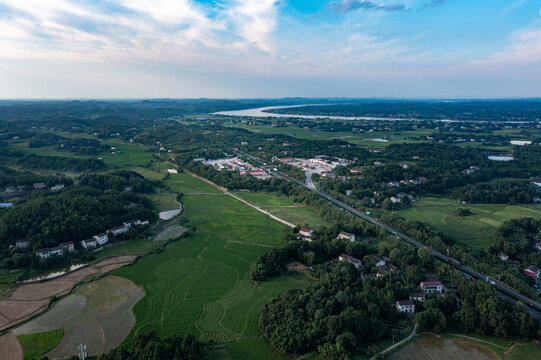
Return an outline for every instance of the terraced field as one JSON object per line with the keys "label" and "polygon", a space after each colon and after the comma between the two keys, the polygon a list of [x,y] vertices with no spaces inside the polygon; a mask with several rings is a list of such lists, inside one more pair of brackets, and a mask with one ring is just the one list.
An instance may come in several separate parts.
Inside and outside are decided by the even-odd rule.
{"label": "terraced field", "polygon": [[161,336],[180,332],[197,334],[201,339],[217,342],[213,356],[239,359],[280,358],[280,354],[275,354],[260,337],[257,325],[261,306],[286,290],[305,286],[310,282],[303,274],[293,274],[257,284],[248,279],[247,274],[250,266],[265,251],[280,244],[286,227],[236,200],[228,196],[216,196],[217,191],[206,184],[185,174],[171,175],[166,183],[171,189],[188,194],[209,194],[184,196],[182,200],[186,211],[181,216],[188,220],[187,225],[197,228],[193,234],[169,245],[164,252],[140,259],[134,266],[116,271],[116,275],[124,276],[145,288],[146,296],[133,307],[137,321],[125,343],[129,344],[134,335],[142,332],[155,331]]}
{"label": "terraced field", "polygon": [[[456,200],[451,199],[426,197],[420,200],[409,209],[397,212],[399,215],[411,220],[416,220],[428,223],[435,228],[444,232],[453,239],[462,243],[473,250],[482,248],[488,245],[492,242],[494,230],[509,219],[525,217],[532,217],[536,218],[541,217],[541,205],[497,205],[493,204],[481,205],[458,205]],[[472,215],[464,217],[457,216],[457,208],[468,208],[472,213]]]}

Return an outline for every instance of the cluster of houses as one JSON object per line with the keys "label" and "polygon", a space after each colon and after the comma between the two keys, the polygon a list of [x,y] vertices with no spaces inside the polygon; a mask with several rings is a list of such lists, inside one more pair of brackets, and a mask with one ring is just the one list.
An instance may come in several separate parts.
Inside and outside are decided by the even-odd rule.
{"label": "cluster of houses", "polygon": [[401,185],[405,185],[412,184],[417,185],[426,183],[429,180],[424,176],[419,176],[418,178],[414,179],[406,179],[399,181],[392,181],[386,184],[387,186],[392,187],[397,187]]}
{"label": "cluster of houses", "polygon": [[480,167],[475,165],[473,165],[463,171],[465,174],[470,175],[480,170]]}
{"label": "cluster of houses", "polygon": [[[106,232],[95,235],[92,238],[80,241],[81,247],[85,249],[106,245],[109,241],[111,236],[116,236],[128,232],[133,226],[146,225],[150,222],[136,219],[125,222],[121,226],[109,229]],[[67,242],[65,243],[61,243],[58,247],[40,249],[36,251],[36,255],[41,258],[47,258],[53,255],[62,255],[66,252],[71,252],[75,251],[74,242]],[[14,245],[21,248],[26,248],[30,245],[28,240],[17,240]]]}
{"label": "cluster of houses", "polygon": [[396,301],[395,306],[397,311],[404,313],[408,315],[413,315],[415,312],[415,301],[424,302],[426,299],[427,294],[437,293],[442,295],[443,291],[443,284],[439,281],[424,281],[419,284],[423,292],[413,292],[409,294],[409,299],[400,300]]}
{"label": "cluster of houses", "polygon": [[[15,186],[9,186],[4,189],[2,193],[2,195],[7,196],[14,196],[21,193],[25,192],[29,187],[30,186],[22,185],[19,185]],[[44,182],[35,182],[37,183],[33,183],[32,188],[36,190],[43,190],[47,189],[51,191],[58,191],[62,190],[65,186],[64,184],[57,184],[49,188]]]}

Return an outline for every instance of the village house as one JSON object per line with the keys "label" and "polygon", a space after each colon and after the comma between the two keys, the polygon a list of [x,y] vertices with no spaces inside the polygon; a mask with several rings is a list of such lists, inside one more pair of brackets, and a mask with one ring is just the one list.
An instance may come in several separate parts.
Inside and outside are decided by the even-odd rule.
{"label": "village house", "polygon": [[344,254],[342,254],[338,257],[339,261],[346,261],[352,264],[356,269],[362,266],[362,262],[359,260],[351,256]]}
{"label": "village house", "polygon": [[64,184],[57,184],[49,189],[52,191],[59,191],[63,189],[64,188]]}
{"label": "village house", "polygon": [[377,275],[374,273],[369,273],[365,274],[362,274],[362,278],[364,279],[373,280],[377,278]]}
{"label": "village house", "polygon": [[51,255],[61,255],[63,254],[63,250],[62,247],[58,246],[59,247],[50,248],[49,250]]}
{"label": "village house", "polygon": [[109,241],[109,237],[108,237],[107,233],[100,233],[102,234],[94,235],[93,237],[97,242],[99,245],[103,245],[107,243]]}
{"label": "village house", "polygon": [[93,247],[93,248],[97,247],[97,243],[95,239],[93,238],[89,238],[91,239],[82,240],[80,243],[83,248],[88,249],[88,247]]}
{"label": "village house", "polygon": [[526,276],[537,279],[540,277],[540,270],[537,266],[533,265],[530,265],[523,270],[523,274]]}
{"label": "village house", "polygon": [[399,312],[408,314],[408,315],[416,313],[415,312],[415,304],[410,300],[400,300],[396,301],[396,308]]}
{"label": "village house", "polygon": [[129,227],[128,227],[124,225],[123,226],[119,226],[114,228],[108,229],[106,232],[115,236],[117,236],[121,234],[129,231]]}
{"label": "village house", "polygon": [[387,267],[381,267],[377,270],[376,277],[382,277],[389,273],[389,271]]}
{"label": "village house", "polygon": [[40,190],[38,189],[43,189],[47,188],[47,185],[45,183],[41,182],[36,182],[38,183],[33,183],[33,186],[34,188]]}
{"label": "village house", "polygon": [[28,239],[20,239],[15,241],[15,246],[21,248],[26,248],[28,247],[30,242],[29,241]]}
{"label": "village house", "polygon": [[535,248],[537,251],[541,251],[541,241],[538,241],[537,243],[536,241]]}
{"label": "village house", "polygon": [[409,294],[409,299],[412,300],[416,301],[423,302],[426,300],[426,294],[423,293],[413,292]]}
{"label": "village house", "polygon": [[352,242],[356,241],[355,240],[355,235],[342,231],[338,234],[337,239],[341,239],[348,240]]}
{"label": "village house", "polygon": [[441,282],[439,281],[425,281],[420,283],[423,292],[426,294],[437,292],[437,293],[441,294],[443,290],[443,286]]}
{"label": "village house", "polygon": [[51,256],[51,254],[49,249],[40,249],[36,251],[36,255],[41,258],[47,258]]}
{"label": "village house", "polygon": [[73,242],[64,242],[59,245],[62,249],[66,249],[70,252],[73,252],[75,250]]}
{"label": "village house", "polygon": [[372,254],[372,259],[374,262],[376,267],[381,267],[386,265],[386,262],[382,259],[377,256],[373,255]]}
{"label": "village house", "polygon": [[502,252],[501,251],[498,255],[498,256],[501,260],[502,261],[506,261],[510,258],[509,257],[506,253]]}
{"label": "village house", "polygon": [[[135,219],[123,223],[124,226],[128,228],[131,228],[131,226],[137,226],[142,224],[140,220],[139,219]],[[146,223],[148,223],[147,221]]]}
{"label": "village house", "polygon": [[309,239],[311,238],[313,234],[313,230],[305,228],[301,228],[299,231],[299,236],[304,239]]}

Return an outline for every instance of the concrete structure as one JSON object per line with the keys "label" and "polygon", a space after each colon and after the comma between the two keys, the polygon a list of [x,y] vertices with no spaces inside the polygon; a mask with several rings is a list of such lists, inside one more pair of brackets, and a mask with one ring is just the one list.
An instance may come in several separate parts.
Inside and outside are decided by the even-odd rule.
{"label": "concrete structure", "polygon": [[415,304],[410,300],[398,300],[395,305],[398,312],[409,314],[414,314],[415,312]]}
{"label": "concrete structure", "polygon": [[348,233],[344,231],[342,231],[338,234],[337,239],[342,239],[352,241],[352,242],[355,241],[355,235]]}
{"label": "concrete structure", "polygon": [[50,249],[50,254],[53,255],[61,255],[63,254],[63,250],[62,247],[59,246],[59,247],[50,248],[49,251]]}
{"label": "concrete structure", "polygon": [[362,266],[362,262],[360,260],[346,254],[342,254],[338,257],[339,261],[346,261],[352,264],[357,269]]}
{"label": "concrete structure", "polygon": [[93,238],[97,241],[98,245],[102,245],[106,244],[109,240],[107,233],[100,233],[102,234],[94,235]]}
{"label": "concrete structure", "polygon": [[439,281],[425,281],[420,283],[420,285],[422,289],[425,294],[428,294],[436,292],[440,294],[441,294],[443,290],[443,286],[441,282]]}
{"label": "concrete structure", "polygon": [[38,183],[34,183],[33,186],[36,189],[42,189],[47,188],[47,185],[45,183],[41,182],[36,182]]}
{"label": "concrete structure", "polygon": [[418,293],[414,292],[409,294],[409,299],[412,300],[416,301],[423,302],[426,300],[426,294],[424,293]]}
{"label": "concrete structure", "polygon": [[89,247],[93,247],[93,248],[97,247],[97,241],[93,238],[90,239],[82,240],[80,243],[82,247],[86,249]]}
{"label": "concrete structure", "polygon": [[59,191],[63,189],[65,187],[64,184],[57,184],[49,189],[52,191]]}
{"label": "concrete structure", "polygon": [[498,255],[501,260],[503,261],[507,261],[509,258],[507,254],[503,252],[500,252]]}
{"label": "concrete structure", "polygon": [[72,252],[75,250],[73,242],[64,242],[59,245],[62,249],[66,249],[67,251]]}
{"label": "concrete structure", "polygon": [[121,234],[129,231],[129,227],[124,225],[123,226],[119,226],[114,228],[108,229],[106,232],[111,235],[117,236]]}
{"label": "concrete structure", "polygon": [[304,238],[311,238],[311,237],[313,234],[313,230],[305,228],[301,228],[299,231],[299,236],[303,237]]}
{"label": "concrete structure", "polygon": [[30,243],[28,239],[20,239],[15,241],[15,246],[21,248],[26,248],[28,247]]}
{"label": "concrete structure", "polygon": [[47,258],[51,256],[51,254],[49,249],[40,249],[36,251],[36,255],[41,258]]}
{"label": "concrete structure", "polygon": [[130,227],[135,226],[141,225],[141,221],[139,219],[135,219],[123,223],[124,226],[128,228],[132,228]]}
{"label": "concrete structure", "polygon": [[386,262],[377,256],[374,256],[373,254],[372,258],[374,262],[376,267],[381,267],[386,265]]}

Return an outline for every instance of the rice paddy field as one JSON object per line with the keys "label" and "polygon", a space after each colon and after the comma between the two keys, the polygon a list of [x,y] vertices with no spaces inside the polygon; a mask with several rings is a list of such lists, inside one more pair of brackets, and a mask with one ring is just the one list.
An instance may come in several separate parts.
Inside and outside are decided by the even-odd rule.
{"label": "rice paddy field", "polygon": [[263,252],[281,244],[286,227],[229,196],[221,196],[216,189],[186,174],[172,174],[165,182],[170,189],[187,195],[182,198],[184,209],[182,216],[195,231],[187,237],[169,244],[162,253],[141,258],[135,265],[115,271],[115,275],[126,277],[145,289],[146,296],[134,306],[136,322],[123,345],[127,346],[136,334],[155,331],[162,336],[178,333],[193,333],[203,340],[212,342],[211,355],[216,358],[249,359],[275,359],[285,357],[274,352],[259,335],[258,325],[259,311],[264,304],[287,290],[307,286],[310,281],[304,274],[295,273],[273,278],[261,283],[256,283],[248,279],[248,270]]}
{"label": "rice paddy field", "polygon": [[[407,219],[425,222],[431,225],[436,229],[444,232],[452,239],[463,244],[468,248],[472,250],[481,249],[491,244],[494,232],[503,222],[515,218],[530,217],[537,218],[541,217],[541,205],[505,205],[493,204],[481,205],[459,204],[453,199],[433,197],[424,197],[416,202],[413,206],[405,210],[395,212],[399,215]],[[458,208],[468,208],[473,214],[464,217],[458,216],[457,212]]]}
{"label": "rice paddy field", "polygon": [[413,341],[387,357],[388,360],[499,360],[500,358],[495,352],[488,347],[464,340],[455,338],[449,339],[445,339],[435,335],[428,334],[424,334],[419,336]]}
{"label": "rice paddy field", "polygon": [[47,331],[39,333],[23,335],[18,336],[17,338],[22,348],[24,356],[23,360],[35,359],[53,349],[61,340],[64,334],[63,329],[57,329],[55,330]]}
{"label": "rice paddy field", "polygon": [[131,310],[133,305],[144,296],[144,291],[125,278],[113,276],[109,276],[80,286],[73,293],[57,302],[49,311],[14,330],[20,343],[26,358],[35,358],[40,355],[46,354],[49,358],[65,358],[76,354],[77,345],[83,343],[87,345],[87,350],[90,356],[96,356],[111,350],[120,344],[128,334],[135,321]]}

